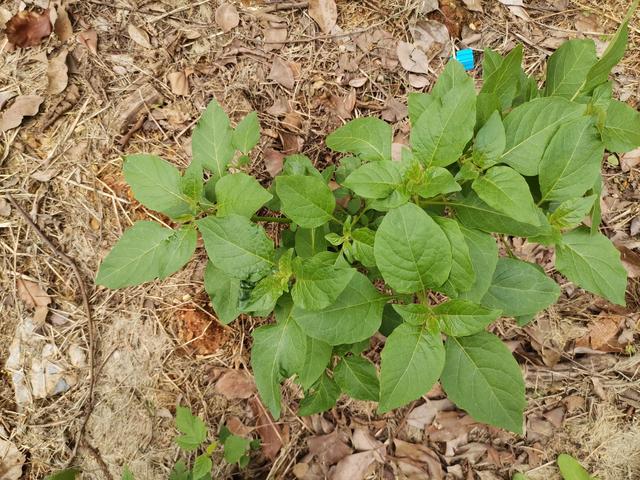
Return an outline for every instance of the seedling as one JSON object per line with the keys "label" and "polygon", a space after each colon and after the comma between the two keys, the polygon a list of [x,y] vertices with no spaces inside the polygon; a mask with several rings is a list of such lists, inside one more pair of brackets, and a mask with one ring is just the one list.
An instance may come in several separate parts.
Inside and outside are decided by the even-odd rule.
{"label": "seedling", "polygon": [[[626,104],[611,98],[610,70],[623,56],[628,34],[628,16],[599,60],[592,40],[569,40],[550,57],[544,88],[523,72],[521,45],[504,57],[491,50],[484,51],[483,86],[477,94],[473,81],[455,59],[449,62],[430,94],[409,94],[410,146],[392,150],[392,127],[377,118],[356,118],[326,137],[327,147],[345,156],[321,173],[305,155],[287,156],[282,171],[267,189],[246,172],[246,157],[259,141],[258,115],[251,113],[233,129],[225,112],[212,100],[192,134],[193,161],[182,175],[175,166],[154,155],[131,155],[126,158],[123,172],[138,202],[169,217],[175,228],[140,220],[127,230],[101,265],[96,282],[113,289],[164,278],[181,269],[194,254],[200,233],[209,260],[203,280],[219,320],[226,325],[242,314],[276,319],[253,330],[252,367],[260,396],[275,418],[281,416],[281,382],[292,376],[305,392],[297,411],[303,416],[331,409],[343,392],[356,399],[376,401],[381,414],[424,396],[438,379],[449,398],[479,421],[522,433],[525,388],[520,369],[508,348],[486,328],[499,317],[514,317],[521,326],[558,299],[561,289],[539,266],[518,259],[509,251],[501,257],[497,241],[514,235],[555,249],[555,269],[576,284],[619,305],[625,302],[626,274],[615,246],[597,230],[600,222],[601,164],[605,150],[622,153],[640,146],[640,114]],[[387,336],[378,369],[363,353],[378,330]],[[264,223],[283,224],[276,243],[265,231]]]}

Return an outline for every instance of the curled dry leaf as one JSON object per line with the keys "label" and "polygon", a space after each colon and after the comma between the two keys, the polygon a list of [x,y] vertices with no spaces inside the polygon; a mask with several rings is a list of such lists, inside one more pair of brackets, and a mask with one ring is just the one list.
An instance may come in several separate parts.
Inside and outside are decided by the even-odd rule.
{"label": "curled dry leaf", "polygon": [[335,0],[309,0],[309,14],[318,25],[323,33],[330,33],[336,25],[337,19],[337,8]]}
{"label": "curled dry leaf", "polygon": [[6,440],[0,439],[0,475],[2,480],[18,480],[22,478],[22,471],[26,458],[19,450],[15,444]]}
{"label": "curled dry leaf", "polygon": [[59,39],[63,42],[65,42],[72,37],[73,33],[72,25],[68,14],[65,8],[61,5],[59,5],[56,10],[57,12],[57,17],[54,24],[54,31]]}
{"label": "curled dry leaf", "polygon": [[236,8],[233,4],[228,3],[224,3],[217,8],[215,14],[215,20],[218,25],[225,33],[229,31],[238,26],[239,22],[239,16],[238,12]]}
{"label": "curled dry leaf", "polygon": [[0,198],[0,216],[5,217],[9,217],[11,213],[11,207],[9,203],[3,198]]}
{"label": "curled dry leaf", "polygon": [[167,77],[169,81],[172,92],[177,95],[185,96],[189,96],[189,88],[188,77],[184,71],[177,72],[168,73]]}
{"label": "curled dry leaf", "polygon": [[527,21],[531,19],[528,14],[524,8],[524,4],[523,0],[499,0],[499,2],[507,7],[513,15]]}
{"label": "curled dry leaf", "polygon": [[336,468],[331,480],[363,480],[371,470],[375,461],[375,451],[366,451],[350,455],[340,460],[336,467]]}
{"label": "curled dry leaf", "polygon": [[274,460],[282,447],[288,440],[288,425],[283,429],[278,426],[274,421],[271,415],[260,402],[257,397],[253,396],[249,401],[249,403],[256,419],[256,429],[261,439],[261,447],[266,459]]}
{"label": "curled dry leaf", "polygon": [[4,104],[17,95],[15,92],[7,91],[3,92],[0,92],[0,108],[1,110],[4,105],[6,105]]}
{"label": "curled dry leaf", "polygon": [[482,13],[483,11],[482,4],[481,0],[464,0],[465,5],[469,10]]}
{"label": "curled dry leaf", "polygon": [[408,78],[409,78],[409,82],[411,86],[417,89],[421,89],[424,88],[429,85],[429,80],[427,76],[417,74],[409,73]]}
{"label": "curled dry leaf", "polygon": [[282,171],[284,159],[285,155],[278,151],[271,148],[267,148],[264,152],[263,156],[265,164],[266,169],[270,176],[273,178]]}
{"label": "curled dry leaf", "polygon": [[77,36],[77,41],[81,44],[85,46],[93,55],[97,54],[97,49],[98,39],[96,31],[94,29],[90,29],[83,32],[80,32]]}
{"label": "curled dry leaf", "polygon": [[36,115],[43,100],[42,96],[32,95],[30,96],[19,96],[10,107],[9,106],[0,119],[0,133],[17,127],[21,124],[24,117]]}
{"label": "curled dry leaf", "polygon": [[420,13],[424,14],[429,13],[439,8],[439,1],[437,0],[420,0],[418,3],[417,8]]}
{"label": "curled dry leaf", "polygon": [[[636,278],[640,277],[640,254],[624,245],[616,245],[621,254],[621,260],[625,269],[626,269],[629,278]],[[633,227],[633,221],[632,224]]]}
{"label": "curled dry leaf", "polygon": [[185,349],[197,355],[209,355],[216,352],[224,343],[227,339],[227,334],[224,328],[205,313],[198,310],[184,310],[179,316],[179,326],[178,333]]}
{"label": "curled dry leaf", "polygon": [[409,27],[413,37],[415,46],[427,53],[428,58],[434,55],[439,55],[442,57],[448,57],[450,54],[450,35],[446,25],[434,20],[422,20]]}
{"label": "curled dry leaf", "polygon": [[287,28],[269,28],[264,30],[264,41],[265,45],[264,48],[266,51],[277,50],[281,49],[284,45],[287,38]]}
{"label": "curled dry leaf", "polygon": [[312,437],[308,439],[309,453],[315,456],[320,463],[330,466],[335,464],[348,455],[352,454],[352,450],[347,443],[347,439],[345,434],[335,430],[335,431],[325,435]]}
{"label": "curled dry leaf", "polygon": [[222,375],[215,385],[215,391],[223,395],[228,399],[246,399],[256,392],[256,387],[252,377],[245,370],[229,370]]}
{"label": "curled dry leaf", "polygon": [[41,13],[30,11],[22,11],[13,16],[7,23],[5,32],[10,43],[21,48],[38,45],[43,39],[48,37],[52,31],[52,27],[49,15],[49,11],[46,10]]}
{"label": "curled dry leaf", "polygon": [[50,94],[55,95],[64,91],[68,83],[68,67],[66,62],[68,54],[68,50],[64,49],[49,61],[47,71],[48,85],[47,92]]}
{"label": "curled dry leaf", "polygon": [[588,332],[580,338],[576,339],[574,353],[609,352],[619,352],[623,351],[625,346],[620,344],[618,340],[618,335],[622,326],[625,324],[626,316],[602,313],[591,321]]}
{"label": "curled dry leaf", "polygon": [[143,47],[149,49],[153,48],[151,44],[149,34],[144,30],[132,24],[128,24],[128,32],[129,36],[134,42]]}
{"label": "curled dry leaf", "polygon": [[36,308],[32,322],[36,325],[42,325],[46,318],[48,311],[48,306],[51,302],[51,299],[38,283],[23,279],[17,279],[17,285],[18,297],[30,307]]}
{"label": "curled dry leaf", "polygon": [[289,64],[280,58],[281,57],[276,56],[274,58],[270,72],[267,79],[273,80],[277,83],[285,88],[290,89],[294,88],[294,76],[293,71]]}
{"label": "curled dry leaf", "polygon": [[397,47],[397,52],[398,58],[403,68],[409,72],[420,74],[428,74],[428,59],[425,53],[413,44],[403,41],[399,41]]}

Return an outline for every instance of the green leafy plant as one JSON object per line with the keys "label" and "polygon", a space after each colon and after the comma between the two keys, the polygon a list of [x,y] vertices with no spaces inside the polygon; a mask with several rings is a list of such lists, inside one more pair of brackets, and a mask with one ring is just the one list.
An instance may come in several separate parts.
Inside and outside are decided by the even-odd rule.
{"label": "green leafy plant", "polygon": [[[410,147],[392,148],[392,126],[376,118],[357,118],[327,136],[326,146],[344,156],[320,172],[304,154],[286,157],[283,169],[267,189],[246,172],[247,156],[259,140],[258,116],[250,114],[234,128],[220,106],[212,100],[193,132],[193,161],[182,175],[175,166],[151,154],[126,157],[123,172],[138,202],[169,217],[175,229],[145,220],[127,230],[100,267],[96,282],[114,289],[166,277],[180,269],[195,253],[199,231],[209,260],[203,279],[219,321],[226,324],[243,314],[268,317],[274,312],[275,321],[253,330],[252,366],[260,396],[276,419],[281,415],[281,382],[293,376],[304,392],[298,413],[308,415],[332,408],[343,392],[357,399],[377,401],[382,414],[422,396],[439,380],[450,399],[478,420],[521,433],[526,391],[520,369],[508,348],[486,328],[499,317],[513,317],[522,325],[558,299],[561,289],[539,266],[515,258],[504,241],[507,254],[500,256],[497,240],[516,235],[555,249],[556,270],[584,289],[624,305],[626,274],[614,245],[598,231],[601,160],[605,151],[624,152],[640,146],[640,113],[611,97],[610,70],[623,56],[628,30],[628,16],[602,57],[597,58],[592,40],[569,40],[550,57],[544,88],[521,70],[523,48],[517,47],[504,58],[489,49],[484,53],[482,89],[477,93],[472,80],[457,61],[450,61],[430,93],[410,93],[408,107],[411,126]],[[387,337],[378,369],[363,353],[378,330]],[[281,226],[276,243],[263,226],[268,223]]]}
{"label": "green leafy plant", "polygon": [[[563,479],[566,480],[596,480],[596,478],[591,476],[575,458],[567,454],[561,454],[556,461]],[[513,480],[529,480],[523,473],[518,473],[513,476]]]}

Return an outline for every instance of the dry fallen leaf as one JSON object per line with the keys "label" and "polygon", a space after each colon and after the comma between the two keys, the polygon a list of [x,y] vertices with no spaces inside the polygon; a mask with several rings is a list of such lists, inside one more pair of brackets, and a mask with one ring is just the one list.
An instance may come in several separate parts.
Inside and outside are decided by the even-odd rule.
{"label": "dry fallen leaf", "polygon": [[171,88],[171,90],[174,94],[184,96],[189,96],[189,84],[187,76],[183,70],[178,72],[172,72],[167,75]]}
{"label": "dry fallen leaf", "polygon": [[266,51],[277,50],[282,48],[287,38],[287,30],[284,26],[283,28],[269,28],[264,30],[264,41],[265,45],[264,48]]}
{"label": "dry fallen leaf", "polygon": [[427,76],[410,73],[409,72],[408,78],[409,76],[409,82],[411,86],[417,89],[421,89],[424,88],[429,85],[429,80]]}
{"label": "dry fallen leaf", "polygon": [[22,11],[13,16],[7,23],[5,32],[10,43],[21,48],[38,45],[42,40],[50,35],[52,31],[52,27],[48,10],[44,10],[41,14],[31,11]]}
{"label": "dry fallen leaf", "polygon": [[215,20],[218,25],[225,33],[229,31],[238,26],[239,22],[239,16],[238,12],[236,8],[233,4],[227,3],[223,3],[216,9],[215,14]]}
{"label": "dry fallen leaf", "polygon": [[528,14],[524,8],[524,4],[523,0],[499,0],[500,3],[504,5],[509,9],[512,14],[526,21],[531,20]]}
{"label": "dry fallen leaf", "polygon": [[428,468],[429,476],[424,477],[433,480],[442,480],[444,476],[439,458],[432,450],[425,446],[420,444],[413,444],[395,438],[394,442],[396,454],[396,457],[405,458],[423,464]]}
{"label": "dry fallen leaf", "polygon": [[282,447],[288,440],[288,427],[282,429],[274,423],[272,416],[266,410],[257,397],[253,396],[249,401],[249,403],[256,419],[256,429],[261,439],[261,447],[266,459],[274,460]]}
{"label": "dry fallen leaf", "polygon": [[418,3],[417,8],[420,13],[424,14],[429,13],[439,8],[439,1],[437,0],[420,0],[422,1]]}
{"label": "dry fallen leaf", "polygon": [[414,40],[414,45],[426,53],[428,57],[435,55],[439,55],[442,57],[448,57],[450,54],[450,34],[445,24],[434,20],[421,20],[409,27]]}
{"label": "dry fallen leaf", "polygon": [[337,22],[337,9],[335,0],[309,0],[309,14],[319,26],[323,33],[331,33]]}
{"label": "dry fallen leaf", "polygon": [[618,342],[618,333],[625,320],[626,316],[602,313],[591,320],[588,332],[580,338],[576,339],[574,353],[589,353],[593,351],[602,352],[620,352],[624,350],[624,346]]}
{"label": "dry fallen leaf", "polygon": [[73,36],[73,30],[71,22],[68,14],[64,6],[60,5],[56,8],[57,13],[57,17],[54,24],[54,31],[59,39],[63,42],[67,42],[66,41]]}
{"label": "dry fallen leaf", "polygon": [[40,106],[43,101],[42,97],[35,95],[28,96],[19,96],[10,107],[9,106],[0,119],[0,133],[19,126],[22,122],[23,118],[27,116],[33,116],[37,114]]}
{"label": "dry fallen leaf", "polygon": [[9,217],[11,213],[11,207],[9,203],[4,198],[0,198],[0,216],[5,217]]}
{"label": "dry fallen leaf", "polygon": [[294,86],[294,75],[292,70],[289,64],[280,58],[281,57],[276,56],[274,58],[270,72],[267,79],[273,80],[280,85],[288,89],[292,89]]}
{"label": "dry fallen leaf", "polygon": [[431,425],[436,416],[440,411],[449,410],[453,410],[455,407],[453,403],[447,399],[443,399],[441,400],[427,400],[426,402],[412,410],[407,417],[407,424],[418,429],[422,430],[427,426]]}
{"label": "dry fallen leaf", "polygon": [[324,435],[312,437],[308,439],[309,453],[314,455],[319,462],[329,466],[336,464],[343,458],[352,453],[352,449],[348,446],[346,436],[342,433],[337,431]]}
{"label": "dry fallen leaf", "polygon": [[464,3],[467,8],[468,9],[472,11],[481,12],[483,12],[482,4],[481,0],[464,0]]}
{"label": "dry fallen leaf", "polygon": [[256,387],[252,377],[245,371],[241,370],[229,370],[220,377],[215,386],[215,391],[223,395],[228,399],[244,399],[248,398],[255,393]]}
{"label": "dry fallen leaf", "polygon": [[0,92],[0,109],[2,109],[6,102],[13,98],[17,95],[15,92],[7,91],[3,92]]}
{"label": "dry fallen leaf", "polygon": [[285,155],[278,151],[271,148],[267,148],[264,152],[263,156],[266,169],[270,176],[273,178],[282,171],[284,159]]}
{"label": "dry fallen leaf", "polygon": [[636,278],[640,277],[640,254],[629,248],[623,245],[616,245],[621,254],[621,260],[623,265],[627,272],[629,278]]}
{"label": "dry fallen leaf", "polygon": [[428,59],[425,53],[413,44],[403,41],[399,41],[397,47],[397,53],[399,61],[404,69],[410,72],[420,74],[428,74]]}
{"label": "dry fallen leaf", "polygon": [[35,308],[33,319],[34,324],[38,325],[42,325],[46,318],[48,311],[48,306],[51,302],[51,299],[38,283],[20,278],[17,281],[17,285],[18,297],[30,307]]}
{"label": "dry fallen leaf", "polygon": [[337,465],[331,480],[362,480],[366,477],[375,461],[375,451],[365,451],[344,457]]}
{"label": "dry fallen leaf", "polygon": [[94,29],[90,29],[83,32],[80,32],[77,36],[77,41],[86,47],[92,54],[97,54],[97,46],[98,40],[96,31]]}
{"label": "dry fallen leaf", "polygon": [[224,328],[205,313],[198,310],[183,310],[179,316],[179,326],[178,331],[180,339],[184,343],[183,347],[197,355],[209,355],[216,352],[227,339],[227,334]]}
{"label": "dry fallen leaf", "polygon": [[390,97],[387,101],[384,109],[381,114],[383,119],[389,122],[394,123],[403,119],[408,115],[408,107],[401,102],[397,99]]}
{"label": "dry fallen leaf", "polygon": [[247,437],[251,434],[252,430],[251,428],[244,425],[241,420],[237,417],[233,416],[227,420],[226,425],[231,432],[236,435],[243,437]]}
{"label": "dry fallen leaf", "polygon": [[0,480],[18,480],[22,478],[22,471],[26,458],[19,450],[15,444],[6,440],[0,439]]}
{"label": "dry fallen leaf", "polygon": [[153,48],[151,44],[149,34],[144,30],[132,24],[128,24],[128,32],[129,36],[134,42],[143,47],[149,49]]}
{"label": "dry fallen leaf", "polygon": [[68,52],[65,48],[59,54],[51,59],[48,64],[47,73],[48,82],[47,93],[52,95],[56,95],[64,91],[68,84],[68,67],[66,63]]}

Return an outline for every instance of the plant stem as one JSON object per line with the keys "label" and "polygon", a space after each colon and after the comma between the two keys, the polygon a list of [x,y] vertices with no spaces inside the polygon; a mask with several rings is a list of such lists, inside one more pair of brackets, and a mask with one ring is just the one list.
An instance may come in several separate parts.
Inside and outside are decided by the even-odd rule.
{"label": "plant stem", "polygon": [[279,223],[284,223],[288,224],[292,223],[290,219],[284,217],[266,216],[261,216],[255,215],[252,217],[252,221],[268,222]]}

